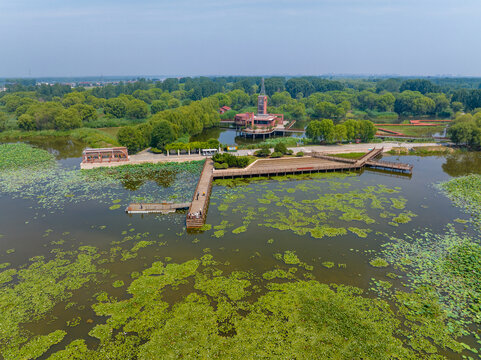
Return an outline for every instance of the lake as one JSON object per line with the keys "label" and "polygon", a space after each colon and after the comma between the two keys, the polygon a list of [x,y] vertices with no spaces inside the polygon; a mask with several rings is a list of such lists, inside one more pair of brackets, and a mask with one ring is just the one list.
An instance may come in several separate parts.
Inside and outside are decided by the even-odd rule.
{"label": "lake", "polygon": [[[83,338],[92,346],[98,341],[87,334],[95,325],[105,322],[105,317],[97,315],[92,308],[99,293],[104,292],[118,299],[127,299],[131,296],[126,290],[138,274],[150,267],[153,262],[180,263],[210,254],[225,272],[240,271],[257,274],[285,266],[276,254],[294,253],[306,266],[298,269],[298,276],[326,283],[335,283],[355,286],[366,290],[369,298],[381,296],[373,288],[373,278],[391,282],[396,287],[402,282],[386,277],[386,269],[371,266],[369,262],[392,236],[412,236],[427,230],[442,234],[449,223],[457,230],[478,238],[478,228],[454,219],[470,219],[433,185],[472,172],[481,173],[481,156],[477,153],[442,156],[384,156],[389,160],[414,164],[412,177],[366,169],[357,173],[285,177],[257,180],[215,181],[206,222],[212,227],[206,231],[186,232],[184,212],[162,215],[127,215],[123,209],[132,201],[189,200],[193,194],[201,164],[185,170],[180,166],[167,170],[156,178],[140,179],[127,176],[119,181],[87,181],[78,178],[81,144],[33,143],[55,154],[57,167],[49,173],[38,170],[38,180],[23,183],[12,178],[0,178],[0,263],[10,263],[9,268],[21,269],[38,255],[53,260],[57,253],[75,251],[81,246],[97,248],[96,266],[102,269],[96,280],[72,291],[72,296],[59,302],[41,318],[22,325],[34,334],[62,329],[67,332],[65,338],[47,353],[62,349],[74,339]],[[238,143],[233,130],[214,128],[193,139],[202,141],[213,137],[226,144]],[[178,292],[170,291],[164,295],[173,304],[193,289],[180,283]],[[459,356],[446,350],[445,355],[455,358]]]}

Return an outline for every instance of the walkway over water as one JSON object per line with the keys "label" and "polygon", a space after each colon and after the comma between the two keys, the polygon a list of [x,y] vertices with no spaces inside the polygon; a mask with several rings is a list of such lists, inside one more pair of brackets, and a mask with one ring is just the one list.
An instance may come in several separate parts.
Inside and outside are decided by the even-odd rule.
{"label": "walkway over water", "polygon": [[194,193],[193,199],[188,212],[186,222],[187,228],[199,228],[204,225],[207,212],[212,187],[214,163],[212,159],[206,159],[200,178]]}
{"label": "walkway over water", "polygon": [[174,212],[178,209],[186,209],[190,207],[191,203],[190,202],[180,203],[165,202],[161,203],[132,203],[127,207],[125,211],[130,214],[139,213],[167,213]]}

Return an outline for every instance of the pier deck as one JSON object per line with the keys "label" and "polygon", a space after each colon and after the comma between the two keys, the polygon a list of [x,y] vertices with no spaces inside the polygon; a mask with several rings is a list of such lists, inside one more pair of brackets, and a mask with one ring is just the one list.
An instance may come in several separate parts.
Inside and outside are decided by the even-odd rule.
{"label": "pier deck", "polygon": [[186,225],[188,229],[199,228],[204,225],[207,212],[212,187],[214,163],[211,159],[206,159],[200,178],[194,193],[193,199],[189,208],[186,220]]}
{"label": "pier deck", "polygon": [[164,202],[162,203],[132,203],[124,210],[130,214],[139,213],[143,214],[144,213],[169,213],[174,212],[178,209],[186,209],[190,207],[191,202],[181,203]]}
{"label": "pier deck", "polygon": [[373,160],[383,152],[383,148],[374,148],[359,159],[338,158],[321,153],[312,152],[311,156],[299,157],[291,157],[275,159],[260,159],[243,169],[230,169],[214,170],[214,163],[212,159],[208,158],[205,163],[193,196],[192,202],[177,204],[171,203],[149,204],[130,204],[126,211],[130,213],[151,213],[156,212],[163,213],[172,212],[179,208],[189,208],[186,218],[186,228],[191,229],[200,229],[205,223],[211,193],[213,178],[227,178],[260,176],[264,175],[271,176],[347,170],[348,171],[358,170],[366,166],[384,170],[397,171],[401,173],[412,173],[413,165],[376,160]]}

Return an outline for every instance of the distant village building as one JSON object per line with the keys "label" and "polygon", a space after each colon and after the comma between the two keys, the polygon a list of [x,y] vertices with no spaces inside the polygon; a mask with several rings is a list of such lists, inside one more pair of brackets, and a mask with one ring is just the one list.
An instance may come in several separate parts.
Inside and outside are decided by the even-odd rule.
{"label": "distant village building", "polygon": [[232,109],[228,106],[224,106],[219,109],[219,114],[221,114],[221,115],[227,112],[228,111],[229,111]]}
{"label": "distant village building", "polygon": [[260,95],[258,96],[257,113],[250,112],[237,114],[234,119],[235,125],[238,126],[250,128],[252,129],[257,128],[272,128],[280,125],[282,126],[284,122],[284,114],[267,114],[267,96],[265,93],[264,79],[262,79],[262,83]]}

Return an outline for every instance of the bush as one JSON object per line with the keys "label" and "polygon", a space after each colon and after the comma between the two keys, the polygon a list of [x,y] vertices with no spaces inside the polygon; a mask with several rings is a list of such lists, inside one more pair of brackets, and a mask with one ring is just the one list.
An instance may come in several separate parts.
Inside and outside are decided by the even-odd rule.
{"label": "bush", "polygon": [[276,144],[274,148],[274,152],[280,153],[282,154],[286,154],[288,151],[287,146],[282,142],[280,142]]}
{"label": "bush", "polygon": [[266,157],[270,155],[271,153],[270,149],[268,145],[263,145],[259,151],[258,149],[255,153],[255,156],[260,157]]}
{"label": "bush", "polygon": [[271,158],[280,158],[284,155],[280,152],[274,152],[271,154]]}
{"label": "bush", "polygon": [[[231,154],[225,153],[221,154],[217,153],[212,158],[215,163],[214,162],[214,167],[217,169],[233,167],[243,168],[247,166],[249,163],[249,158],[245,156],[235,156]],[[219,166],[226,166],[224,167],[217,167]]]}
{"label": "bush", "polygon": [[17,123],[18,127],[23,130],[29,131],[31,130],[35,130],[36,127],[34,119],[31,115],[27,114],[23,114],[18,118]]}
{"label": "bush", "polygon": [[304,152],[300,151],[301,152],[297,152],[296,155],[298,157],[303,157],[304,156]]}

